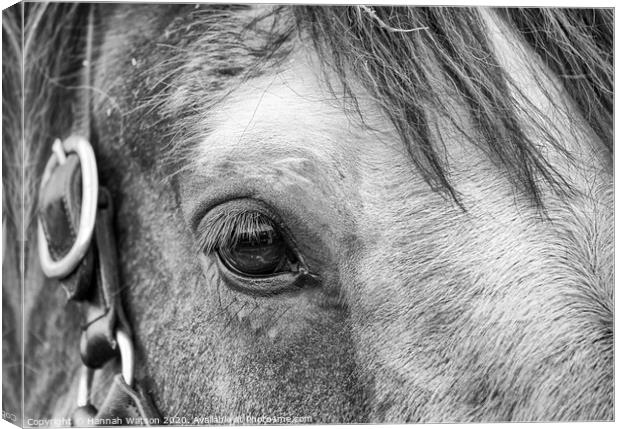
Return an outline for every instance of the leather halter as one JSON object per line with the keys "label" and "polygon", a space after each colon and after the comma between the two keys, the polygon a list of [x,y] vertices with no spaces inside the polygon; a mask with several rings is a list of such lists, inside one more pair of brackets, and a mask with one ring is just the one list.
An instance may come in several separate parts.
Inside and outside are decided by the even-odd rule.
{"label": "leather halter", "polygon": [[[99,186],[97,166],[93,149],[85,136],[90,135],[90,89],[94,19],[94,10],[92,5],[89,10],[85,57],[80,98],[81,109],[74,125],[74,134],[62,142],[56,139],[42,178],[39,197],[38,234],[39,255],[42,269],[48,278],[57,279],[67,293],[68,299],[79,303],[83,320],[81,328],[80,355],[84,366],[81,373],[75,411],[72,416],[72,424],[76,426],[123,424],[128,425],[135,424],[150,425],[163,423],[159,414],[134,377],[134,354],[131,328],[121,305],[115,237],[113,227],[113,208],[111,195],[106,188]],[[90,393],[94,371],[119,356],[121,361],[122,372],[115,376],[107,396],[98,411],[91,402]]]}

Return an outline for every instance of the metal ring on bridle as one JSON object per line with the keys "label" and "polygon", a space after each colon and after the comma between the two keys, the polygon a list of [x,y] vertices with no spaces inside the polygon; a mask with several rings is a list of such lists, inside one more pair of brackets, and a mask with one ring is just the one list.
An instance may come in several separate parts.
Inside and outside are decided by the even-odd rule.
{"label": "metal ring on bridle", "polygon": [[[119,350],[121,362],[121,372],[124,382],[131,388],[133,384],[134,370],[135,363],[133,344],[129,335],[123,329],[116,329],[116,339]],[[90,402],[90,395],[94,374],[94,370],[84,365],[83,367],[78,386],[77,399],[77,407],[87,406]]]}
{"label": "metal ring on bridle", "polygon": [[134,369],[135,364],[133,344],[129,334],[122,329],[117,329],[116,334],[116,340],[120,351],[121,361],[121,373],[126,384],[131,387],[133,383]]}
{"label": "metal ring on bridle", "polygon": [[[79,158],[82,177],[82,202],[80,215],[79,230],[74,244],[67,254],[59,260],[53,260],[50,254],[46,238],[40,218],[38,222],[38,241],[39,255],[43,272],[50,278],[61,278],[72,272],[80,262],[88,250],[93,234],[97,209],[98,185],[98,177],[96,161],[93,149],[88,141],[82,137],[76,136],[71,136],[62,143],[62,150],[66,153],[75,152]],[[58,164],[65,161],[60,159],[61,154],[52,154],[46,165],[43,175],[40,188],[42,192]]]}

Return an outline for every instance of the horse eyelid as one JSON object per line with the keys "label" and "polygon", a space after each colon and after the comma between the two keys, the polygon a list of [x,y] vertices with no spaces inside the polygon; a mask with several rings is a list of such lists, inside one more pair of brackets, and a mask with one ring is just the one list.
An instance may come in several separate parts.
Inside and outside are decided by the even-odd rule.
{"label": "horse eyelid", "polygon": [[320,276],[310,270],[305,258],[291,232],[279,215],[265,203],[259,200],[248,198],[238,198],[218,205],[204,214],[203,218],[198,222],[195,229],[199,252],[205,255],[209,255],[217,251],[219,246],[231,246],[231,233],[241,227],[251,225],[248,218],[259,216],[266,218],[282,237],[286,245],[298,260],[297,269],[300,274],[318,280]]}
{"label": "horse eyelid", "polygon": [[252,204],[242,201],[233,201],[216,207],[210,212],[205,215],[196,228],[197,240],[200,251],[206,254],[213,252],[220,246],[231,244],[231,236],[234,237],[236,231],[243,227],[250,228],[256,227],[256,219],[260,216],[269,220],[273,223],[275,227],[279,227],[279,222],[276,221],[270,211],[262,207],[256,207]]}
{"label": "horse eyelid", "polygon": [[288,230],[276,219],[269,213],[267,213],[263,210],[257,210],[252,209],[240,211],[227,211],[223,210],[210,216],[208,215],[200,222],[197,229],[198,239],[198,245],[202,253],[209,254],[221,247],[234,245],[241,235],[248,235],[253,236],[257,234],[261,231],[260,227],[269,224],[283,239],[286,245],[296,256],[300,256],[298,247],[292,239]]}

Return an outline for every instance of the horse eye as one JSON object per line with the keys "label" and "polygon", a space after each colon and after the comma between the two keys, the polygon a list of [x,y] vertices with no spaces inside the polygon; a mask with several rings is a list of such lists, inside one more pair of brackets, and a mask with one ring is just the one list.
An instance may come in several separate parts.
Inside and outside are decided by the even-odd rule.
{"label": "horse eye", "polygon": [[219,247],[218,252],[221,259],[228,269],[249,277],[256,276],[267,276],[290,271],[291,266],[297,261],[285,241],[274,225],[264,220],[258,225],[254,225],[250,228],[235,231],[236,239],[233,243]]}

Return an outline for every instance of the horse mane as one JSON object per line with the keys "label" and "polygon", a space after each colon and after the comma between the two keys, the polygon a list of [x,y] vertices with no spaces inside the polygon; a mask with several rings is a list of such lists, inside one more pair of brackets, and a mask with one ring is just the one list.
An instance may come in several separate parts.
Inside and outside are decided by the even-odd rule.
{"label": "horse mane", "polygon": [[[54,374],[51,368],[35,368],[42,337],[49,340],[46,329],[54,330],[57,319],[51,312],[64,316],[62,303],[56,306],[48,304],[58,300],[56,291],[47,284],[35,284],[38,274],[30,268],[30,263],[36,260],[36,244],[32,239],[36,226],[36,203],[41,172],[49,154],[49,148],[55,138],[66,137],[72,122],[72,107],[78,67],[81,57],[77,51],[83,45],[77,42],[82,36],[85,5],[60,3],[21,3],[3,11],[2,20],[3,38],[2,94],[3,112],[2,151],[4,198],[3,210],[7,225],[7,246],[3,269],[3,347],[5,351],[3,361],[3,410],[24,410],[41,409],[50,398],[40,400],[36,394]],[[50,350],[50,357],[59,358],[57,371],[66,371],[64,354],[55,357]],[[48,299],[45,318],[36,308]],[[28,397],[23,396],[22,386],[27,386]],[[30,319],[31,313],[37,314],[36,318]],[[26,352],[22,357],[22,345]],[[50,363],[42,361],[43,366]]]}
{"label": "horse mane", "polygon": [[[78,66],[81,56],[78,51],[82,46],[78,41],[84,37],[83,24],[85,17],[85,5],[61,3],[25,3],[9,9],[3,16],[3,29],[4,45],[3,54],[12,56],[3,61],[3,118],[9,126],[3,126],[3,158],[12,160],[3,164],[5,181],[15,193],[10,193],[9,201],[18,202],[22,198],[26,231],[33,225],[39,179],[38,175],[47,159],[48,149],[55,138],[66,136],[72,122],[71,105],[74,100]],[[22,43],[22,6],[23,10],[23,48]],[[11,219],[20,219],[18,215],[12,214]],[[10,207],[11,214],[15,211],[16,207]],[[21,129],[23,113],[23,136]],[[22,83],[24,89],[22,105]]]}
{"label": "horse mane", "polygon": [[22,160],[22,142],[21,111],[15,107],[21,105],[23,97],[21,82],[21,46],[22,40],[21,9],[14,7],[2,11],[3,36],[2,41],[2,100],[3,104],[2,127],[2,141],[3,223],[6,227],[3,231],[4,236],[3,243],[7,248],[3,248],[2,298],[3,314],[2,318],[3,326],[2,389],[3,395],[2,408],[15,414],[21,413],[22,385],[21,368],[22,360],[20,334],[21,336],[20,309],[21,295],[19,261],[19,247],[21,242],[18,238],[21,225],[18,201],[22,198],[21,172]]}
{"label": "horse mane", "polygon": [[[356,99],[349,82],[360,82],[384,111],[396,128],[414,163],[428,183],[437,190],[446,192],[458,203],[459,197],[450,180],[446,163],[440,155],[437,139],[432,136],[432,123],[426,114],[430,110],[449,118],[455,125],[457,120],[442,100],[456,89],[464,102],[479,136],[465,135],[468,140],[479,147],[503,168],[517,187],[530,195],[538,207],[542,207],[540,186],[541,178],[562,194],[569,186],[545,159],[537,146],[525,133],[518,119],[518,113],[527,114],[513,97],[507,96],[515,87],[500,65],[488,39],[488,33],[479,10],[471,8],[405,7],[313,7],[294,8],[298,24],[308,30],[317,50],[327,64],[336,71],[346,96]],[[612,154],[613,145],[613,9],[532,9],[516,8],[496,10],[506,23],[528,43],[550,69],[555,72],[589,124]],[[558,141],[530,114],[531,119],[552,146],[561,152],[564,144]],[[534,111],[536,106],[527,106]]]}
{"label": "horse mane", "polygon": [[3,34],[2,59],[2,77],[3,81],[2,90],[3,113],[2,120],[2,135],[3,143],[2,147],[3,187],[3,216],[11,231],[18,231],[19,207],[10,203],[20,201],[22,193],[21,187],[22,143],[21,110],[15,107],[20,106],[22,102],[21,69],[22,33],[20,8],[13,7],[2,11]]}

